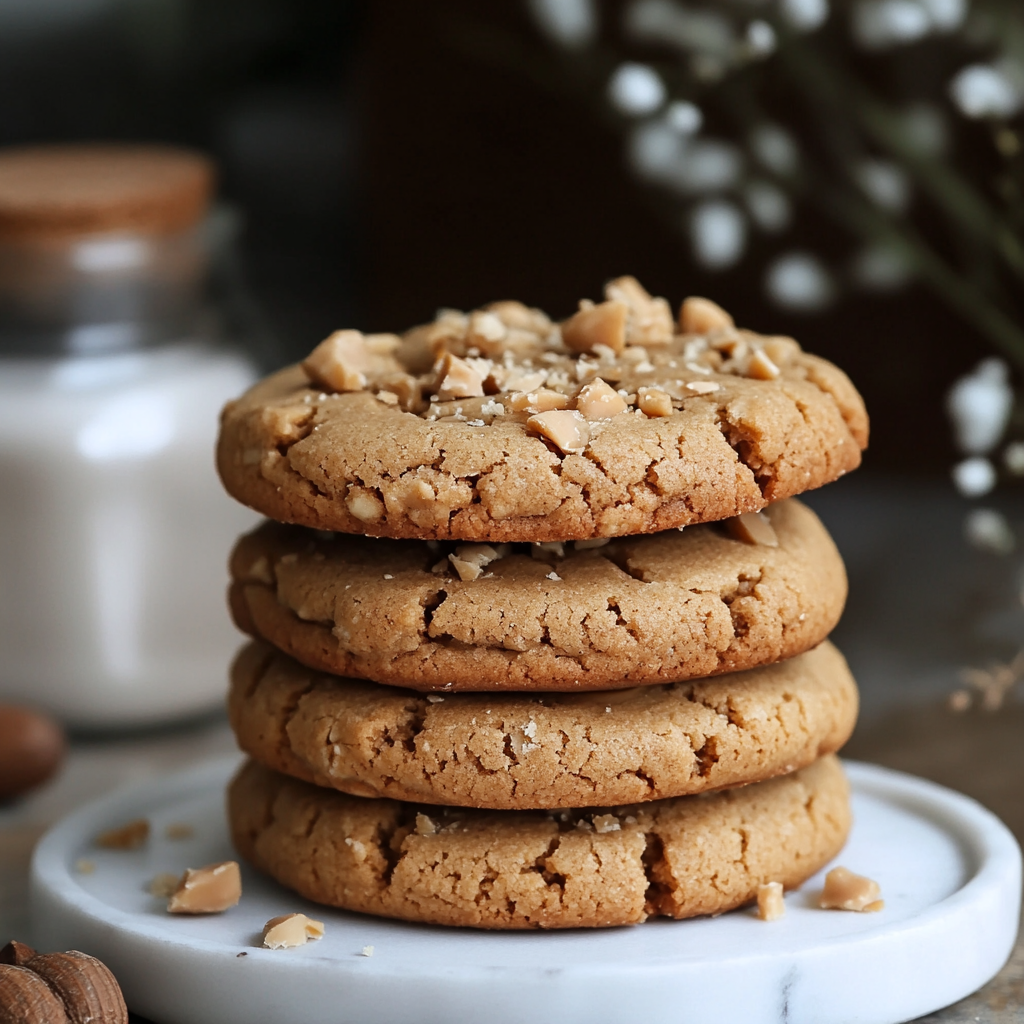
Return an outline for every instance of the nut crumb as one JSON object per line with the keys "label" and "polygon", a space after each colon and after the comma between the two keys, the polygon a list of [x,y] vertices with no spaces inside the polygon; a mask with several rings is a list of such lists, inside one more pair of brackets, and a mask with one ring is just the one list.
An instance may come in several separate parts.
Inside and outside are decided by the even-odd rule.
{"label": "nut crumb", "polygon": [[391,580],[395,577],[391,574],[386,573],[384,574],[383,575],[383,579],[387,580]]}
{"label": "nut crumb", "polygon": [[767,516],[764,512],[748,512],[731,518],[725,521],[726,529],[731,536],[748,544],[758,544],[770,547],[778,547],[778,537]]}
{"label": "nut crumb", "polygon": [[198,869],[187,869],[170,897],[167,908],[169,913],[198,914],[221,912],[237,904],[241,897],[241,877],[238,863],[233,860],[208,865]]}
{"label": "nut crumb", "polygon": [[301,913],[293,913],[276,917],[266,922],[262,935],[262,944],[264,948],[272,949],[293,948],[304,945],[310,940],[318,940],[323,937],[325,930],[324,924]]}
{"label": "nut crumb", "polygon": [[164,835],[168,840],[177,841],[189,839],[193,837],[195,833],[192,825],[185,823],[172,823],[165,826]]}
{"label": "nut crumb", "polygon": [[784,916],[785,910],[783,885],[779,882],[773,881],[759,885],[757,892],[757,914],[759,919],[765,921],[772,921],[777,920]]}
{"label": "nut crumb", "polygon": [[181,879],[181,875],[164,872],[158,874],[152,879],[147,887],[148,892],[154,896],[163,899],[169,899],[176,890]]}
{"label": "nut crumb", "polygon": [[875,912],[884,908],[884,901],[880,899],[880,885],[871,879],[854,873],[845,867],[839,866],[829,871],[826,876],[824,888],[819,899],[819,907],[823,909],[836,909],[863,912]]}
{"label": "nut crumb", "polygon": [[427,695],[427,701],[430,703],[439,703],[444,701],[444,697],[432,693]]}
{"label": "nut crumb", "polygon": [[362,948],[360,956],[368,957],[372,957],[374,954],[374,945],[367,945]]}
{"label": "nut crumb", "polygon": [[547,438],[565,454],[579,454],[583,452],[590,440],[590,429],[587,421],[577,410],[554,410],[531,416],[527,421],[527,427]]}
{"label": "nut crumb", "polygon": [[618,819],[612,814],[594,815],[593,822],[594,828],[597,833],[602,834],[621,830],[621,825]]}
{"label": "nut crumb", "polygon": [[687,389],[698,394],[707,394],[717,392],[720,388],[720,384],[712,381],[691,381],[686,384]]}
{"label": "nut crumb", "polygon": [[147,819],[138,819],[122,826],[103,832],[94,839],[97,846],[107,849],[130,850],[137,849],[147,842],[150,832],[150,825]]}
{"label": "nut crumb", "polygon": [[546,578],[553,581],[562,581],[562,577],[560,577],[554,570],[546,575]]}

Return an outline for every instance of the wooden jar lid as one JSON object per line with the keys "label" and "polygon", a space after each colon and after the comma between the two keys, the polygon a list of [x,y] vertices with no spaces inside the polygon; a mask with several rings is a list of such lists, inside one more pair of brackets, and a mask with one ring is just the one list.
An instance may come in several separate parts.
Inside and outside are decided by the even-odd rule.
{"label": "wooden jar lid", "polygon": [[211,198],[214,179],[213,162],[199,153],[164,146],[117,144],[74,144],[0,149],[0,240],[79,235],[119,231],[152,234],[170,233],[192,226],[204,216]]}

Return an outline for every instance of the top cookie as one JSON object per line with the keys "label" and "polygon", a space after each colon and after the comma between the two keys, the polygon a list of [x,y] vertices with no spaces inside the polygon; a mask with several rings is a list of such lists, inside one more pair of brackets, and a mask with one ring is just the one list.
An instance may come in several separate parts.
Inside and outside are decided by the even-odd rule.
{"label": "top cookie", "polygon": [[843,372],[823,359],[804,353],[791,338],[767,337],[736,328],[727,313],[705,299],[686,299],[675,322],[664,299],[650,297],[632,277],[609,283],[603,304],[581,303],[581,311],[559,325],[517,302],[500,302],[469,314],[443,310],[434,322],[400,336],[337,331],[303,363],[272,375],[224,409],[218,451],[218,472],[231,495],[272,518],[327,530],[400,538],[539,542],[644,533],[734,516],[832,481],[857,466],[869,432],[862,399]]}

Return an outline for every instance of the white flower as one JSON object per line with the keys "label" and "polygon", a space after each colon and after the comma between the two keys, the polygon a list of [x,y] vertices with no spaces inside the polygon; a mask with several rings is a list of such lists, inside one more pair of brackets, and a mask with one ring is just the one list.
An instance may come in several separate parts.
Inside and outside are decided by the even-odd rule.
{"label": "white flower", "polygon": [[613,74],[609,82],[608,91],[612,105],[621,113],[631,116],[639,116],[653,113],[665,102],[666,89],[658,74],[647,65],[632,62],[620,65]]}
{"label": "white flower", "polygon": [[897,165],[888,161],[870,159],[861,161],[854,170],[855,178],[864,192],[876,205],[892,212],[899,213],[905,209],[909,201],[910,187],[906,173]]}
{"label": "white flower", "polygon": [[918,0],[927,12],[934,27],[939,31],[950,32],[954,31],[962,25],[967,13],[968,4],[967,0]]}
{"label": "white flower", "polygon": [[775,51],[777,42],[775,32],[770,24],[762,20],[754,20],[748,24],[746,34],[747,47],[750,54],[757,57],[764,57],[770,55]]}
{"label": "white flower", "polygon": [[665,113],[665,120],[669,127],[684,135],[693,135],[700,131],[703,123],[703,115],[700,109],[693,103],[686,101],[675,101],[670,103]]}
{"label": "white flower", "polygon": [[1024,442],[1020,441],[1014,441],[1007,445],[1003,453],[1003,459],[1004,465],[1009,472],[1016,476],[1024,476]]}
{"label": "white flower", "polygon": [[864,288],[880,291],[890,291],[898,289],[908,282],[912,275],[911,269],[901,253],[887,246],[879,244],[873,244],[864,247],[854,258],[851,269],[852,276],[855,282]]}
{"label": "white flower", "polygon": [[582,49],[593,41],[597,31],[597,18],[593,0],[528,0],[528,6],[535,21],[543,33],[556,43],[568,49]]}
{"label": "white flower", "polygon": [[788,308],[807,311],[815,311],[823,308],[831,302],[836,291],[830,275],[819,259],[810,253],[800,252],[791,252],[777,257],[770,265],[766,275],[765,286],[769,295],[777,304]]}
{"label": "white flower", "polygon": [[742,255],[746,242],[746,221],[741,211],[733,203],[721,200],[714,200],[701,203],[691,212],[690,229],[695,258],[698,262],[711,269],[724,269],[734,264]]}
{"label": "white flower", "polygon": [[998,511],[986,508],[977,508],[970,511],[964,520],[964,535],[968,542],[974,547],[997,554],[1005,555],[1012,551],[1015,546],[1015,536],[1005,517]]}
{"label": "white flower", "polygon": [[780,11],[791,27],[798,31],[811,32],[823,25],[830,13],[828,0],[780,0]]}
{"label": "white flower", "polygon": [[996,482],[996,471],[989,460],[981,456],[973,456],[958,463],[953,467],[952,476],[954,484],[959,492],[966,497],[979,497],[991,491]]}
{"label": "white flower", "polygon": [[784,230],[789,224],[791,219],[791,207],[789,199],[783,191],[769,182],[755,179],[746,184],[743,195],[748,210],[753,220],[762,230],[773,232]]}
{"label": "white flower", "polygon": [[750,138],[750,147],[756,159],[767,169],[781,176],[789,175],[797,168],[799,157],[797,146],[791,135],[779,126],[769,123],[764,123],[755,128]]}
{"label": "white flower", "polygon": [[663,119],[642,123],[635,130],[630,138],[629,159],[634,169],[640,176],[669,187],[685,196],[725,190],[734,186],[742,174],[742,156],[732,144],[716,140],[704,139],[690,140],[669,126]]}
{"label": "white flower", "polygon": [[852,10],[852,29],[854,37],[864,48],[877,49],[913,42],[922,38],[932,29],[932,20],[927,9],[917,0],[859,0]]}
{"label": "white flower", "polygon": [[624,24],[627,33],[637,39],[671,45],[688,53],[699,54],[731,60],[737,46],[734,31],[729,20],[717,11],[688,8],[669,0],[637,0],[626,9]]}
{"label": "white flower", "polygon": [[992,357],[984,360],[969,374],[957,379],[947,395],[946,408],[953,424],[956,442],[963,452],[973,455],[984,454],[996,446],[1002,436],[1012,411],[1013,391],[1008,379],[1008,366],[1002,359]]}
{"label": "white flower", "polygon": [[992,65],[976,64],[963,68],[950,83],[950,94],[955,104],[965,116],[972,118],[994,117],[1003,118],[1013,117],[1024,105],[1024,89],[1007,70]]}

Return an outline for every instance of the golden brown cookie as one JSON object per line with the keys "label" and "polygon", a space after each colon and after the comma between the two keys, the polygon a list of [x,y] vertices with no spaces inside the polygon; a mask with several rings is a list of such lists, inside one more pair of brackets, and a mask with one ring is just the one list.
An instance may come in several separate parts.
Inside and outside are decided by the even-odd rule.
{"label": "golden brown cookie", "polygon": [[789,889],[799,885],[840,852],[850,826],[847,784],[837,759],[831,754],[799,772],[746,787],[603,810],[567,811],[471,811],[352,797],[288,778],[250,761],[229,788],[228,814],[235,847],[246,860],[306,898],[350,910],[427,923],[501,929],[597,927],[639,923],[649,916],[687,917],[724,912],[753,900],[760,884],[776,880]]}
{"label": "golden brown cookie", "polygon": [[244,647],[233,667],[228,712],[241,749],[278,772],[358,796],[492,809],[521,809],[601,806],[663,799],[759,781],[803,767],[843,746],[856,722],[857,688],[840,652],[828,642],[788,661],[711,680],[580,694],[425,694],[312,672],[264,644]]}
{"label": "golden brown cookie", "polygon": [[843,372],[824,360],[803,352],[795,341],[736,329],[727,313],[705,300],[686,300],[676,323],[664,299],[653,299],[630,277],[609,283],[604,304],[587,306],[561,325],[517,302],[502,302],[469,314],[443,311],[434,323],[399,336],[337,331],[303,363],[270,376],[224,410],[218,452],[219,472],[230,494],[273,519],[322,529],[389,537],[524,542],[641,534],[733,516],[824,484],[857,467],[869,427],[861,398]]}
{"label": "golden brown cookie", "polygon": [[240,540],[231,558],[233,613],[240,628],[271,643],[311,668],[419,690],[571,690],[620,688],[697,678],[767,664],[805,651],[826,637],[838,621],[846,596],[845,569],[830,536],[812,511],[792,499],[758,515],[769,518],[777,546],[738,539],[733,524],[708,524],[651,535],[615,539],[599,547],[569,544],[545,548],[461,545],[317,535],[302,528],[265,524]]}

